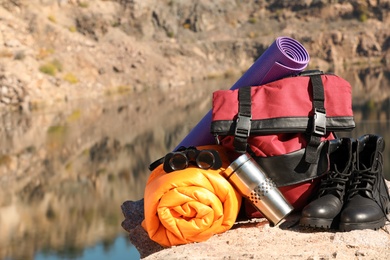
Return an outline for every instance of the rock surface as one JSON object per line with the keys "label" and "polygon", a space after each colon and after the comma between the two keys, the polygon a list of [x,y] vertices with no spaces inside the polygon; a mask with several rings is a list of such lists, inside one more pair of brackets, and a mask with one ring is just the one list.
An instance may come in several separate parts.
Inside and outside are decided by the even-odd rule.
{"label": "rock surface", "polygon": [[[140,252],[141,258],[149,260],[154,259],[340,259],[344,260],[355,259],[390,259],[390,221],[384,227],[378,230],[358,230],[347,232],[339,232],[335,230],[326,231],[318,229],[300,227],[297,223],[300,216],[299,212],[291,215],[282,223],[275,227],[271,227],[265,218],[239,221],[228,231],[214,236],[204,242],[164,248],[149,239],[147,234],[140,225],[143,218],[143,200],[133,202],[129,201],[123,202],[122,209],[125,219],[122,224],[123,228],[128,231],[130,240]],[[390,188],[390,182],[387,183]]]}
{"label": "rock surface", "polygon": [[157,3],[152,0],[2,0],[0,6],[0,108],[21,108],[27,110],[83,98],[98,98],[106,95],[125,92],[138,93],[148,89],[158,88],[162,89],[181,88],[188,82],[244,72],[278,36],[290,36],[301,42],[307,49],[311,57],[310,67],[338,73],[351,66],[389,66],[390,62],[390,26],[389,0],[381,1],[360,0],[316,1],[232,1],[209,0],[193,1],[182,1],[162,0]]}

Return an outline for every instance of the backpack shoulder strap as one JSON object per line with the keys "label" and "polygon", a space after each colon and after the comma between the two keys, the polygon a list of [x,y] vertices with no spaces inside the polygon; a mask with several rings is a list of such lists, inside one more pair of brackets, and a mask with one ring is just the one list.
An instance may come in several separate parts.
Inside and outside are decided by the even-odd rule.
{"label": "backpack shoulder strap", "polygon": [[316,163],[318,158],[319,146],[321,142],[321,136],[324,136],[326,133],[326,112],[324,104],[325,102],[324,88],[321,76],[323,73],[319,72],[310,74],[309,74],[311,86],[312,86],[313,104],[313,110],[314,114],[312,120],[308,143],[306,148],[305,161],[309,163]]}
{"label": "backpack shoulder strap", "polygon": [[247,140],[250,134],[251,124],[251,120],[252,116],[251,109],[252,102],[251,101],[251,87],[243,87],[238,90],[238,102],[239,106],[238,115],[236,121],[234,138],[234,142],[233,144],[236,152],[241,153],[245,153],[247,150]]}

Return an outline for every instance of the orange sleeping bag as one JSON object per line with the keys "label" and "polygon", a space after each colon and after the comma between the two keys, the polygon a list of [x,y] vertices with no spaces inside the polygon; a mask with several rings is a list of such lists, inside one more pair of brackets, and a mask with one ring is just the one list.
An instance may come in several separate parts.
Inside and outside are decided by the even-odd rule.
{"label": "orange sleeping bag", "polygon": [[212,235],[224,232],[230,229],[235,222],[241,205],[241,197],[230,184],[221,174],[230,164],[222,147],[217,145],[196,147],[200,150],[207,149],[212,149],[217,150],[222,160],[222,167],[217,170],[210,169],[206,170],[191,166],[185,169],[176,171],[169,173],[164,172],[162,164],[153,170],[147,182],[144,195],[144,210],[145,218],[141,226],[146,230],[150,238],[161,245],[165,247],[196,242],[200,242],[209,239]]}

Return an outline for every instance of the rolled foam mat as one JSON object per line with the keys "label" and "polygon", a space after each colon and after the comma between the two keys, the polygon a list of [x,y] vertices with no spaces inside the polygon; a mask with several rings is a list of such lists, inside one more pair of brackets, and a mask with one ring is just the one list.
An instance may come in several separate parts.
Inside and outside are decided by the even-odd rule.
{"label": "rolled foam mat", "polygon": [[[304,70],[307,66],[310,59],[309,54],[301,43],[294,39],[287,37],[278,37],[273,43],[255,62],[244,74],[230,89],[232,90],[246,86],[259,86],[282,78],[288,76],[296,74]],[[180,143],[175,149],[181,146],[189,147],[190,146],[196,146],[214,144],[215,140],[210,131],[210,126],[212,119],[211,109],[202,119]]]}

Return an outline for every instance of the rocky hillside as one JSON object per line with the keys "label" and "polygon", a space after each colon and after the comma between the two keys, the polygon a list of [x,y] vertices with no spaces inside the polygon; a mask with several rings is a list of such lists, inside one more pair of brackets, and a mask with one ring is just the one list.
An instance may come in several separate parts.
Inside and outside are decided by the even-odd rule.
{"label": "rocky hillside", "polygon": [[109,94],[127,91],[137,93],[146,89],[183,87],[188,82],[244,72],[278,36],[290,36],[301,42],[307,49],[312,58],[309,67],[339,72],[353,65],[370,66],[390,66],[390,12],[390,1],[357,0],[347,1],[314,0],[294,1],[260,0],[256,1],[216,0],[183,1],[169,0],[154,1],[147,0],[0,0],[0,109],[12,107],[26,110],[80,98],[97,98]]}

